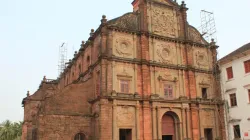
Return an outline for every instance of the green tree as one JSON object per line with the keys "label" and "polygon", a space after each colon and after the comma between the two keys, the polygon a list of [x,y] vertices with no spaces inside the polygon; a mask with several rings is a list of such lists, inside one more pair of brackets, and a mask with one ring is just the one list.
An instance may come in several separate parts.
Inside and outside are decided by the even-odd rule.
{"label": "green tree", "polygon": [[1,124],[0,125],[0,140],[19,140],[21,139],[22,129],[22,122],[14,123],[12,123],[12,122],[8,120],[6,121]]}

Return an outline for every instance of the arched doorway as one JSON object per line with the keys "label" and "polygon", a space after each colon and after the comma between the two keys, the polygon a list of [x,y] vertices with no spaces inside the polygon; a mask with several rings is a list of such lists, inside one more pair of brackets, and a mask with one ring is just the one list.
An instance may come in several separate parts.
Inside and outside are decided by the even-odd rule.
{"label": "arched doorway", "polygon": [[162,118],[162,140],[178,140],[179,136],[179,132],[178,134],[179,128],[179,121],[178,117],[175,113],[171,112],[168,112],[164,114]]}
{"label": "arched doorway", "polygon": [[83,133],[79,133],[75,135],[74,140],[85,140],[85,135]]}

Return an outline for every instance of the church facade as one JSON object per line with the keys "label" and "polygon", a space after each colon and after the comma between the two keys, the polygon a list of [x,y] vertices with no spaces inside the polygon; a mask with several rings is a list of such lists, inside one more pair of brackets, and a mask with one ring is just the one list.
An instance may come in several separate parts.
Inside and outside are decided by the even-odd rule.
{"label": "church facade", "polygon": [[38,90],[32,95],[28,94],[23,100],[24,112],[24,119],[22,140],[202,140],[220,140],[225,139],[225,133],[223,115],[223,103],[221,99],[217,74],[218,70],[216,66],[217,58],[217,47],[214,41],[207,42],[198,31],[187,22],[187,8],[184,2],[180,4],[172,0],[134,0],[132,3],[134,11],[108,21],[104,15],[97,31],[91,30],[89,39],[85,42],[83,41],[79,50],[69,62],[66,68],[57,80],[51,80],[44,77]]}

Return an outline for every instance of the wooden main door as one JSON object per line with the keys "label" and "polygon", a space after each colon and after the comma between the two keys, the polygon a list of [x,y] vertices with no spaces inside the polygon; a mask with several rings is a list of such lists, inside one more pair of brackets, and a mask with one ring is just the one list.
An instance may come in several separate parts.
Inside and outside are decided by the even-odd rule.
{"label": "wooden main door", "polygon": [[174,119],[171,115],[165,114],[162,118],[162,140],[175,140],[175,136],[176,138],[175,133],[176,135],[175,128],[175,123]]}

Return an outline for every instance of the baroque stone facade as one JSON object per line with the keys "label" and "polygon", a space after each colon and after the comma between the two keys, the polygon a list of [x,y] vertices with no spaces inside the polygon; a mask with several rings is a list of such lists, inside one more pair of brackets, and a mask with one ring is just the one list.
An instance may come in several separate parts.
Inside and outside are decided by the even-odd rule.
{"label": "baroque stone facade", "polygon": [[88,140],[177,140],[224,139],[224,121],[220,118],[223,114],[223,104],[221,100],[215,68],[217,59],[216,52],[217,47],[213,41],[209,43],[204,40],[199,32],[187,22],[187,8],[185,3],[180,4],[171,0],[136,0],[132,3],[134,11],[109,21],[103,16],[100,27],[96,31],[91,30],[90,36],[87,42],[83,41],[81,47],[64,71],[57,80],[49,80],[44,78],[38,90],[32,95],[28,95],[23,101],[24,111],[23,140],[78,140],[82,139]]}

